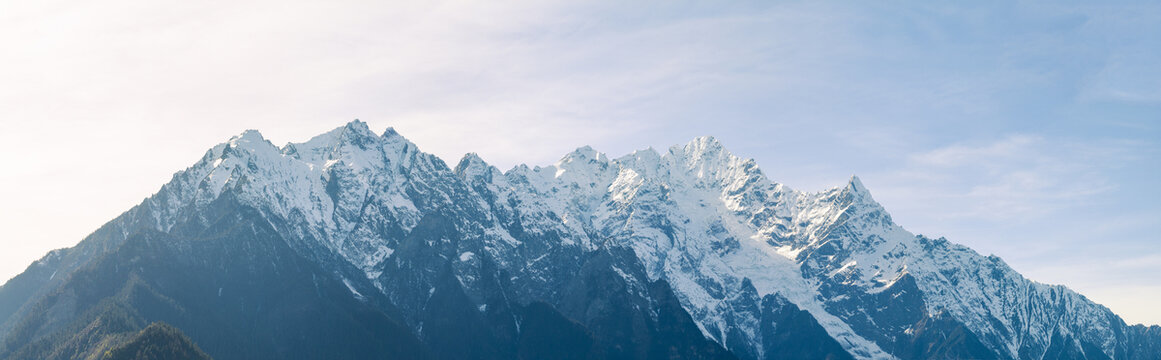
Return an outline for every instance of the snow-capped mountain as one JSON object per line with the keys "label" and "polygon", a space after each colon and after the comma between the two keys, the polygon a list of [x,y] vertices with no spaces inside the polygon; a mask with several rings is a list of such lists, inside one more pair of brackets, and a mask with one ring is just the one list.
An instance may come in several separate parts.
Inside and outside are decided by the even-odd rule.
{"label": "snow-capped mountain", "polygon": [[[118,297],[142,319],[173,321],[214,357],[240,357],[230,346],[247,346],[209,336],[191,303],[231,296],[233,277],[257,277],[251,283],[267,283],[270,277],[313,285],[320,299],[330,285],[352,300],[339,305],[304,299],[302,307],[338,314],[376,312],[384,318],[378,332],[410,332],[416,341],[369,348],[363,354],[380,354],[390,349],[439,358],[514,357],[642,358],[646,357],[831,358],[1074,358],[1155,359],[1161,357],[1161,327],[1128,326],[1109,310],[1064,287],[1041,284],[1024,278],[994,256],[985,256],[946,240],[914,235],[897,224],[855,176],[843,187],[810,194],[773,182],[750,160],[735,156],[709,136],[661,151],[645,149],[615,159],[583,146],[549,167],[518,166],[503,172],[470,153],[452,168],[390,129],[379,136],[357,121],[306,141],[277,147],[252,129],[213,148],[154,195],[99,230],[73,249],[56,250],[0,289],[0,357],[35,353],[36,346],[56,349],[54,354],[85,353],[45,339],[74,323],[91,324],[84,314],[95,307],[77,305],[78,280],[104,265],[122,272],[116,256],[157,246],[181,259],[217,254],[228,260],[240,256],[251,264],[190,260],[187,268],[212,273],[201,284],[207,294],[189,295],[174,289],[162,271],[126,270],[124,284],[141,283],[179,310],[157,311],[131,296]],[[262,309],[280,303],[263,292],[241,296],[237,316],[267,321]],[[547,350],[536,346],[542,342],[576,345]],[[214,324],[231,326],[241,320],[230,318]]]}

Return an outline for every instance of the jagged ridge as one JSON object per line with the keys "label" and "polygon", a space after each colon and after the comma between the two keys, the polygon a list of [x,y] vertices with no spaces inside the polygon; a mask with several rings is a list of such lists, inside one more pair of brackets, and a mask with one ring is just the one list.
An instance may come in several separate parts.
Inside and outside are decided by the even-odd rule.
{"label": "jagged ridge", "polygon": [[[665,281],[701,333],[744,358],[771,358],[780,350],[766,305],[784,302],[806,311],[844,350],[859,358],[991,355],[998,358],[1038,358],[1057,350],[1086,357],[1147,358],[1156,354],[1148,329],[1127,326],[1112,312],[1063,287],[1039,284],[1023,278],[994,256],[986,257],[945,240],[915,236],[894,223],[856,176],[844,187],[813,193],[801,192],[769,180],[752,160],[736,157],[710,136],[660,152],[648,148],[613,160],[589,147],[581,147],[550,167],[521,166],[502,172],[470,153],[452,170],[437,157],[422,152],[392,129],[379,136],[358,120],[311,140],[277,147],[251,130],[209,150],[197,164],[181,172],[157,194],[132,211],[123,218],[148,219],[148,227],[164,232],[208,206],[226,191],[257,211],[302,252],[326,263],[336,257],[358,269],[375,289],[358,289],[361,280],[342,279],[356,296],[377,290],[402,309],[406,321],[422,334],[424,302],[410,293],[436,288],[438,267],[447,265],[468,300],[486,313],[490,294],[485,280],[504,272],[512,289],[501,292],[518,303],[542,301],[561,305],[570,276],[561,273],[582,268],[584,254],[618,248],[630,249],[643,268],[641,275],[613,265],[632,291],[647,295],[650,282]],[[435,216],[446,219],[425,242],[427,247],[415,248],[417,228]],[[401,284],[400,273],[416,266],[432,268],[425,274]]]}

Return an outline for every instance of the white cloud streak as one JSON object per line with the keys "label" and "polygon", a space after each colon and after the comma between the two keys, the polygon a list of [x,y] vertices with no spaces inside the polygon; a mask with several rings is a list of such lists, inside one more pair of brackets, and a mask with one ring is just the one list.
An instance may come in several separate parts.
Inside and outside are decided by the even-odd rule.
{"label": "white cloud streak", "polygon": [[881,176],[891,183],[879,191],[910,200],[914,203],[899,206],[916,213],[934,214],[943,219],[966,218],[991,221],[1025,221],[1058,214],[1062,211],[1077,207],[1098,196],[1116,189],[1115,181],[1106,173],[1145,160],[1141,157],[1157,153],[1157,149],[1149,144],[1121,141],[1105,141],[1090,143],[1045,138],[1031,135],[1009,135],[994,142],[976,145],[954,144],[910,155],[902,168]]}

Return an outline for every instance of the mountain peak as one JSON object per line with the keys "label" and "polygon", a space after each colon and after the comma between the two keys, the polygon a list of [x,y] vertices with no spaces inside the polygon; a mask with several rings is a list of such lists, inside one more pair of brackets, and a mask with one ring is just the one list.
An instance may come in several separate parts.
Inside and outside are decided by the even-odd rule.
{"label": "mountain peak", "polygon": [[249,129],[244,131],[240,134],[233,137],[231,140],[252,141],[265,141],[265,139],[259,130],[253,129]]}
{"label": "mountain peak", "polygon": [[691,142],[692,143],[704,144],[711,145],[721,146],[720,141],[715,138],[714,136],[710,135],[699,136],[694,138]]}
{"label": "mountain peak", "polygon": [[693,139],[685,146],[688,148],[694,150],[702,150],[702,152],[722,150],[724,147],[718,139],[717,140],[714,136],[707,135],[703,136],[700,136]]}
{"label": "mountain peak", "polygon": [[670,152],[674,154],[684,154],[686,158],[695,163],[701,162],[710,158],[719,157],[729,158],[733,156],[728,150],[726,150],[719,140],[712,136],[698,136],[683,146],[677,145],[671,147]]}
{"label": "mountain peak", "polygon": [[605,154],[597,151],[590,146],[586,145],[578,148],[562,157],[560,161],[557,164],[558,167],[571,163],[578,162],[607,162],[608,160]]}
{"label": "mountain peak", "polygon": [[380,136],[372,132],[366,123],[357,119],[348,123],[341,128],[341,140],[350,142],[363,147],[378,140]]}
{"label": "mountain peak", "polygon": [[837,194],[842,194],[847,197],[861,203],[873,202],[869,191],[865,186],[857,175],[852,175],[846,184],[840,188],[835,188],[830,191],[836,191]]}
{"label": "mountain peak", "polygon": [[477,153],[473,152],[469,152],[464,155],[461,160],[461,164],[467,163],[474,164],[482,164],[486,165],[486,163]]}
{"label": "mountain peak", "polygon": [[564,156],[554,165],[555,169],[554,177],[560,179],[572,179],[570,181],[579,181],[576,175],[586,179],[594,174],[602,173],[609,168],[610,163],[606,155],[595,150],[590,146],[586,145],[578,148],[572,152]]}
{"label": "mountain peak", "polygon": [[636,150],[629,154],[623,156],[617,159],[618,162],[622,162],[639,161],[643,160],[650,161],[655,163],[660,161],[660,155],[653,147],[649,147],[645,149]]}
{"label": "mountain peak", "polygon": [[633,169],[637,172],[651,176],[656,176],[658,170],[663,160],[660,154],[654,148],[650,147],[648,148],[634,151],[615,160],[615,162]]}
{"label": "mountain peak", "polygon": [[263,152],[269,149],[276,152],[278,151],[277,147],[267,140],[263,136],[258,130],[249,129],[238,135],[234,136],[226,143],[229,147],[243,149],[247,149],[252,152],[261,150]]}
{"label": "mountain peak", "polygon": [[852,175],[845,186],[838,190],[844,197],[858,204],[871,205],[871,209],[878,209],[882,210],[880,205],[874,200],[869,190],[865,186],[857,175]]}
{"label": "mountain peak", "polygon": [[350,131],[364,132],[371,133],[368,124],[358,119],[354,120],[343,126]]}
{"label": "mountain peak", "polygon": [[[463,156],[463,157],[456,166],[453,171],[463,179],[471,182],[493,172],[493,167],[486,162],[475,152],[469,152]],[[486,181],[489,179],[482,179]]]}
{"label": "mountain peak", "polygon": [[867,190],[857,175],[852,175],[849,180],[845,188],[849,191],[855,193],[867,193]]}
{"label": "mountain peak", "polygon": [[668,156],[671,156],[689,172],[697,178],[709,179],[723,186],[742,186],[750,181],[764,176],[752,159],[744,159],[734,155],[729,151],[715,138],[711,136],[700,136],[683,145],[676,145],[670,148]]}
{"label": "mountain peak", "polygon": [[573,157],[574,158],[596,158],[602,155],[604,155],[597,151],[589,145],[585,145],[577,148],[573,151],[565,156],[565,158]]}

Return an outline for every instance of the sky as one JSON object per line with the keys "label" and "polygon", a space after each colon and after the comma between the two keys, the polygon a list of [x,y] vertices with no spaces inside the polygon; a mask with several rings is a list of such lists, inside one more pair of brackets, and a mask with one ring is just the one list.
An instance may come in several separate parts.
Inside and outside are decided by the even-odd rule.
{"label": "sky", "polygon": [[194,163],[207,149],[247,129],[258,129],[276,144],[304,140],[358,118],[380,131],[390,127],[452,165],[468,151],[505,170],[519,163],[547,165],[583,144],[614,156],[651,146],[660,149],[711,134],[737,155],[755,159],[770,179],[800,190],[817,191],[843,184],[856,173],[895,221],[911,231],[967,245],[984,254],[995,254],[1032,280],[1069,286],[1135,323],[1161,324],[1161,152],[1161,1],[858,2],[512,1],[314,1],[41,0],[0,2],[0,254],[0,279],[9,279],[51,249],[73,246],[89,233],[158,190],[176,172]]}

